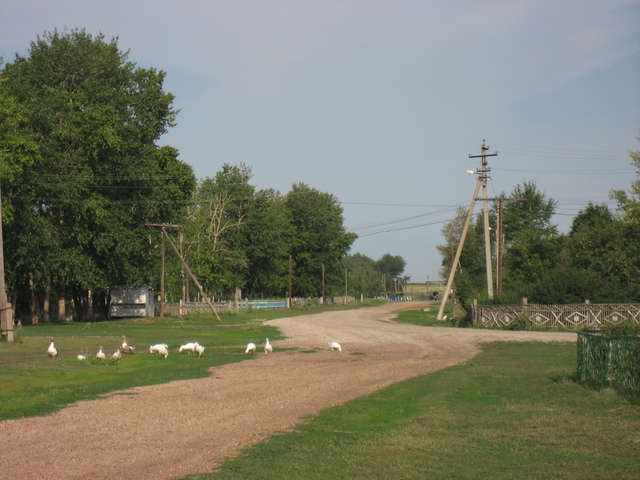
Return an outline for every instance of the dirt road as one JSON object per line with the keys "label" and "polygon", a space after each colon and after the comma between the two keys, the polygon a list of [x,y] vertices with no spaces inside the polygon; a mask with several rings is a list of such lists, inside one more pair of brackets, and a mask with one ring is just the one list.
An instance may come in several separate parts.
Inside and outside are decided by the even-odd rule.
{"label": "dirt road", "polygon": [[[395,323],[390,320],[396,311],[422,308],[427,302],[406,302],[350,311],[332,312],[268,321],[283,332],[287,340],[273,342],[276,352],[267,356],[259,352],[255,359],[216,368],[209,378],[138,388],[112,394],[103,399],[81,402],[50,416],[0,422],[0,479],[31,480],[132,478],[150,480],[170,479],[181,475],[211,471],[219,461],[276,432],[292,428],[304,416],[367,394],[400,380],[444,368],[467,360],[477,352],[481,343],[491,341],[576,341],[576,333],[516,332],[423,327]],[[343,352],[329,352],[328,341],[339,341]],[[294,347],[297,351],[278,351],[284,347]]]}

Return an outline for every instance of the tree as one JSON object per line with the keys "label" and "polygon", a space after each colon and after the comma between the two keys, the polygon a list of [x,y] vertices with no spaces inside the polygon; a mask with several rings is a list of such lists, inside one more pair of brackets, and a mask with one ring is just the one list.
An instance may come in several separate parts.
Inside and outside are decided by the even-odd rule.
{"label": "tree", "polygon": [[[631,183],[630,193],[627,193],[621,190],[612,190],[610,196],[618,201],[618,208],[624,215],[626,220],[630,222],[640,223],[640,178],[639,178]],[[638,177],[640,176],[640,151],[630,151],[629,154],[631,158],[631,165],[636,166]]]}
{"label": "tree", "polygon": [[550,238],[558,234],[556,226],[551,223],[557,203],[554,199],[546,199],[546,195],[538,190],[534,181],[524,181],[522,185],[516,185],[511,194],[511,198],[525,199],[521,201],[507,202],[503,210],[503,231],[507,246],[516,241],[520,232],[529,231],[539,238]]}
{"label": "tree", "polygon": [[29,279],[41,293],[52,286],[65,296],[74,295],[77,305],[86,300],[89,289],[99,298],[111,283],[148,284],[152,279],[151,271],[154,259],[149,244],[148,222],[167,222],[180,218],[196,184],[192,169],[177,158],[179,152],[169,147],[158,148],[156,141],[175,123],[176,111],[172,108],[173,96],[163,91],[164,72],[136,67],[118,48],[116,39],[106,42],[103,35],[94,36],[77,30],[45,33],[30,45],[28,58],[16,55],[15,61],[4,66],[0,87],[27,112],[27,123],[38,145],[40,157],[21,172],[20,184],[14,191],[10,201],[17,217],[8,234],[18,243],[28,245],[31,250],[40,248],[30,265],[24,264],[20,250],[9,252],[9,261],[17,271],[13,289],[21,290]]}
{"label": "tree", "polygon": [[512,192],[511,197],[524,199],[524,201],[508,202],[503,211],[503,229],[505,241],[504,268],[505,286],[511,283],[513,287],[530,283],[538,280],[559,261],[561,245],[556,226],[550,223],[555,211],[556,202],[551,199],[547,199],[543,192],[539,192],[534,182],[525,182],[521,185],[517,185]]}
{"label": "tree", "polygon": [[291,210],[287,208],[284,197],[274,190],[263,190],[256,194],[251,208],[248,213],[245,232],[247,236],[246,253],[248,261],[246,289],[255,294],[259,293],[269,296],[286,296],[288,288],[289,254],[294,233]]}
{"label": "tree", "polygon": [[[7,194],[7,187],[11,185],[15,186],[15,179],[19,177],[24,167],[28,166],[36,160],[38,153],[38,147],[28,127],[26,120],[26,111],[18,104],[4,91],[0,89],[0,186],[3,195]],[[12,325],[13,320],[8,309],[4,253],[4,238],[3,229],[0,228],[0,322],[3,335],[6,335],[7,341],[13,341]],[[5,201],[3,196],[0,200],[0,223],[12,223],[14,216],[14,211],[10,203]]]}
{"label": "tree", "polygon": [[245,234],[246,217],[252,203],[255,188],[248,183],[251,178],[251,169],[243,164],[236,166],[225,164],[213,179],[207,178],[199,183],[195,197],[189,213],[190,222],[186,231],[189,240],[198,242],[194,260],[197,265],[197,271],[204,287],[221,295],[228,295],[237,288],[243,288],[246,281],[246,271],[248,264],[245,251],[247,244]]}
{"label": "tree", "polygon": [[335,196],[321,192],[302,183],[293,185],[284,202],[291,213],[294,233],[290,250],[294,265],[294,295],[303,296],[320,296],[322,289],[322,266],[325,265],[325,282],[327,294],[339,294],[343,281],[343,273],[340,260],[346,254],[357,237],[355,234],[346,232],[344,225],[343,210]]}
{"label": "tree", "polygon": [[405,260],[400,256],[395,256],[388,253],[382,256],[376,263],[377,270],[382,274],[382,277],[385,293],[390,292],[397,292],[402,290],[398,286],[398,278],[404,271],[406,264]]}
{"label": "tree", "polygon": [[631,279],[627,276],[629,272],[628,266],[633,263],[634,252],[640,253],[634,242],[629,242],[629,225],[615,216],[605,205],[594,205],[590,203],[584,210],[580,211],[573,221],[567,241],[567,247],[570,253],[570,267],[584,273],[593,284],[598,284],[598,293],[585,292],[581,301],[588,299],[594,301],[624,301],[630,294],[629,288]]}
{"label": "tree", "polygon": [[366,297],[371,298],[381,296],[384,292],[382,284],[382,274],[377,267],[377,262],[371,258],[360,253],[344,256],[342,263],[343,268],[347,269],[348,275],[348,291],[350,296],[359,297],[361,293]]}

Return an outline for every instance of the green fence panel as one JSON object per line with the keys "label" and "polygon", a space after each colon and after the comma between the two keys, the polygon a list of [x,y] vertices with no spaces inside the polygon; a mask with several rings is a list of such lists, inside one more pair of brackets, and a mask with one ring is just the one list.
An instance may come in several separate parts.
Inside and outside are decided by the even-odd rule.
{"label": "green fence panel", "polygon": [[621,337],[608,337],[591,333],[579,332],[578,337],[578,363],[577,375],[580,382],[593,388],[613,388],[636,403],[640,402],[640,337],[631,336]]}

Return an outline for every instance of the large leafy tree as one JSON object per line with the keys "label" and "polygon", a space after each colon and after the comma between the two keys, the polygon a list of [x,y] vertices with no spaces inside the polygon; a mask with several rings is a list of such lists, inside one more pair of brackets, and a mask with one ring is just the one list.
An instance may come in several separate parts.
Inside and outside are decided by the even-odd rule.
{"label": "large leafy tree", "polygon": [[[571,229],[566,242],[570,255],[570,268],[578,270],[588,277],[592,285],[598,285],[598,292],[587,290],[583,292],[581,302],[588,298],[592,301],[622,301],[628,298],[633,281],[628,267],[634,263],[634,257],[640,254],[636,241],[630,238],[630,225],[614,215],[607,206],[589,204],[584,210],[580,211],[573,221]],[[574,282],[573,290],[581,283]]]}
{"label": "large leafy tree", "polygon": [[[360,253],[344,256],[342,263],[348,274],[348,293],[352,296],[357,297],[362,294],[370,298],[379,296],[384,293],[384,288],[383,283],[386,279],[378,267],[378,262],[371,258]],[[400,273],[405,270],[403,265]]]}
{"label": "large leafy tree", "polygon": [[[603,282],[603,291],[608,301],[640,301],[640,218],[640,180],[636,179],[631,185],[630,191],[615,190],[611,191],[611,197],[618,200],[618,211],[616,215],[603,205],[589,205],[574,219],[569,237],[569,247],[573,265],[588,273],[591,277]],[[631,164],[635,166],[640,178],[640,151],[630,151]]]}
{"label": "large leafy tree", "polygon": [[[21,181],[10,200],[19,219],[9,229],[8,236],[16,242],[34,247],[40,245],[47,254],[37,259],[38,265],[25,266],[28,270],[18,274],[13,288],[20,288],[28,277],[41,290],[53,285],[73,293],[78,298],[90,289],[97,293],[102,292],[112,283],[146,284],[152,280],[148,222],[173,222],[180,218],[195,185],[192,169],[179,160],[176,149],[157,146],[157,140],[174,124],[176,112],[172,106],[173,96],[163,90],[164,72],[136,67],[118,47],[116,38],[106,42],[103,35],[94,36],[78,29],[70,31],[45,33],[31,43],[28,57],[18,56],[2,69],[0,88],[24,109],[30,129],[39,149],[39,158],[22,171]],[[16,268],[20,265],[19,252],[8,249],[9,264]]]}
{"label": "large leafy tree", "polygon": [[279,296],[286,296],[288,289],[289,254],[294,234],[291,210],[287,208],[284,197],[274,190],[264,190],[256,193],[251,209],[248,211],[245,231],[246,235],[246,255],[248,262],[246,289],[254,295]]}
{"label": "large leafy tree", "polygon": [[243,164],[236,166],[224,164],[214,178],[207,178],[199,183],[189,214],[189,224],[186,229],[188,240],[197,242],[194,259],[203,286],[219,295],[228,295],[237,288],[243,288],[246,283],[248,262],[246,250],[247,246],[247,217],[254,201],[255,187],[249,183],[252,175],[250,168]]}
{"label": "large leafy tree", "polygon": [[507,246],[516,241],[519,233],[526,231],[531,231],[539,238],[549,238],[557,235],[557,227],[551,223],[557,203],[554,199],[548,199],[544,193],[538,190],[536,183],[532,181],[524,181],[523,183],[515,186],[510,197],[519,201],[506,202],[503,212],[503,231]]}
{"label": "large leafy tree", "polygon": [[555,212],[556,202],[551,199],[547,199],[545,194],[537,189],[535,182],[526,181],[521,185],[516,185],[511,194],[511,198],[522,199],[518,201],[507,202],[503,211],[503,229],[505,242],[504,267],[505,286],[510,282],[522,285],[538,280],[559,261],[559,256],[561,249],[561,243],[556,226],[550,223]]}
{"label": "large leafy tree", "polygon": [[346,255],[357,235],[345,231],[342,207],[336,197],[330,194],[321,192],[302,183],[293,185],[286,197],[286,205],[292,216],[292,223],[295,229],[290,250],[294,264],[293,293],[298,296],[319,296],[322,290],[322,266],[325,265],[325,293],[329,295],[339,294],[343,282],[342,257]]}
{"label": "large leafy tree", "polygon": [[397,284],[400,276],[404,271],[406,264],[405,260],[401,256],[388,253],[382,256],[376,263],[376,267],[383,277],[383,285],[386,292],[397,292],[402,290],[402,285]]}

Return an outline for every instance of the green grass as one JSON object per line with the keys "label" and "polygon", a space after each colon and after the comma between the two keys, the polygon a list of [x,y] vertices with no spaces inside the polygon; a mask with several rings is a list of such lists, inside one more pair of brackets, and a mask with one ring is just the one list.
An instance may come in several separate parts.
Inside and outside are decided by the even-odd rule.
{"label": "green grass", "polygon": [[[316,313],[332,310],[349,309],[377,305],[381,302],[371,302],[319,307],[310,306],[303,309],[279,310],[254,310],[222,315],[219,323],[212,315],[198,314],[182,318],[176,317],[129,319],[81,323],[51,323],[17,328],[15,342],[0,341],[0,421],[4,420],[49,414],[75,401],[95,398],[100,395],[118,390],[185,379],[207,377],[210,368],[247,359],[243,349],[250,340],[261,346],[267,337],[274,341],[282,338],[277,329],[262,324],[264,320]],[[101,362],[94,357],[100,346],[109,357],[122,342],[122,335],[126,336],[129,344],[136,346],[136,354],[126,356],[118,363],[108,360]],[[201,358],[176,352],[181,344],[196,340],[207,349]],[[149,344],[166,343],[170,348],[170,355],[166,361],[148,353]],[[52,336],[60,355],[56,360],[49,359],[46,352]],[[79,361],[76,356],[86,352],[89,356],[87,361]]]}
{"label": "green grass", "polygon": [[483,352],[465,364],[401,382],[363,398],[326,410],[297,427],[295,432],[282,433],[247,449],[242,455],[224,462],[218,473],[188,476],[184,478],[225,480],[238,479],[402,479],[500,480],[505,479],[640,479],[640,408],[630,404],[611,391],[591,392],[571,380],[575,365],[576,344],[494,343],[485,346]]}
{"label": "green grass", "polygon": [[[401,382],[368,396],[327,410],[296,427],[296,431],[279,434],[246,450],[243,454],[224,463],[219,473],[184,477],[194,479],[369,479],[575,479],[640,479],[640,407],[631,405],[612,391],[591,391],[572,382],[576,355],[576,344],[498,343],[486,345],[482,353],[465,364]],[[209,375],[208,368],[245,359],[244,346],[249,340],[261,344],[265,338],[280,339],[278,331],[262,324],[262,320],[325,311],[328,307],[291,311],[259,311],[223,316],[220,324],[212,316],[200,315],[185,318],[137,319],[90,323],[50,324],[20,328],[18,343],[0,342],[0,420],[47,414],[79,399],[90,399],[115,390]],[[142,352],[124,357],[120,363],[76,360],[77,353],[95,353],[100,345],[111,354],[121,342],[121,334]],[[437,309],[401,313],[397,320],[421,324],[451,324],[435,320]],[[180,344],[195,340],[208,347],[202,358],[176,353]],[[145,352],[152,343],[168,343],[172,350],[166,362]],[[55,337],[60,357],[53,362],[45,354],[51,336]]]}
{"label": "green grass", "polygon": [[[421,310],[408,310],[399,312],[394,320],[401,323],[408,323],[421,326],[429,326],[452,327],[457,325],[456,323],[449,320],[437,320],[437,316],[439,309],[439,305],[433,305]],[[442,316],[447,316],[447,318],[452,318],[452,309],[451,304],[447,304]],[[456,311],[459,317],[463,312]]]}

